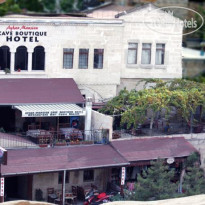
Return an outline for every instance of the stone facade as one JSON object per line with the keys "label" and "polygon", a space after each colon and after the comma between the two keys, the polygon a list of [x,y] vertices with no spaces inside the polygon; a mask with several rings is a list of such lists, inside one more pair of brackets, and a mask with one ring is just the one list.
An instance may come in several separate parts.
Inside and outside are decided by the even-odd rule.
{"label": "stone facade", "polygon": [[[179,27],[180,35],[172,35],[168,32],[173,30],[173,26],[179,26],[179,22],[171,23],[166,29],[167,33],[165,34],[153,30],[149,28],[149,22],[145,20],[147,12],[155,9],[153,5],[148,5],[127,14],[119,16],[119,18],[105,20],[101,19],[77,18],[70,17],[68,18],[38,18],[8,17],[0,19],[0,46],[9,46],[11,55],[10,64],[11,74],[5,75],[4,70],[0,71],[0,78],[73,78],[76,82],[82,94],[93,98],[95,102],[100,102],[113,97],[124,87],[131,89],[136,87],[135,82],[140,79],[149,78],[159,78],[163,79],[178,78],[182,77],[181,53],[182,35],[182,26]],[[26,46],[28,54],[28,70],[15,71],[15,54],[19,46]],[[45,50],[45,70],[32,70],[32,55],[36,46],[42,46]],[[65,69],[63,65],[63,48],[74,48],[73,69]],[[127,65],[128,43],[138,43],[137,58],[137,63],[134,65]],[[163,65],[155,66],[156,43],[161,43],[165,44],[165,61]],[[142,65],[141,60],[143,43],[151,43],[151,63],[148,65]],[[103,62],[103,69],[93,69],[94,49],[104,49]],[[79,49],[89,49],[88,60],[88,69],[79,69]],[[159,11],[154,14],[153,18],[166,18],[175,18]],[[26,36],[25,32],[32,32]],[[160,30],[164,29],[162,24]]]}

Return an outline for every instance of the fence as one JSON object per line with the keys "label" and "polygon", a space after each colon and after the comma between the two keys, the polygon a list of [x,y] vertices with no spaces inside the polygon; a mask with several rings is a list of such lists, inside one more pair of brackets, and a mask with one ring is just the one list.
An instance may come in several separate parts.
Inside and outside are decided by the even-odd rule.
{"label": "fence", "polygon": [[105,144],[109,143],[109,130],[105,129],[93,130],[81,131],[83,130],[71,129],[73,130],[65,131],[61,131],[55,132],[57,131],[35,130],[30,130],[25,133],[26,132],[18,133],[1,133],[0,131],[0,146],[6,148],[6,149],[21,148],[31,148],[44,147],[65,146],[73,145],[94,144]]}

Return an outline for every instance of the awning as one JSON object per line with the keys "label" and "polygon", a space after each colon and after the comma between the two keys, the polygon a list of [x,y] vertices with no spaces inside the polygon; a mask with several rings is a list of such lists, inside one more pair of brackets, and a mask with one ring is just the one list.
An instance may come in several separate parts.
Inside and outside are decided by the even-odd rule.
{"label": "awning", "polygon": [[77,105],[75,104],[36,104],[34,105],[20,105],[14,106],[14,107],[22,112],[22,117],[46,117],[63,116],[84,116],[85,114],[85,110]]}
{"label": "awning", "polygon": [[4,176],[26,174],[51,172],[55,172],[65,170],[74,170],[94,168],[98,168],[117,167],[129,165],[129,162],[122,157],[118,152],[109,145],[81,145],[77,146],[67,146],[59,148],[57,147],[52,148],[26,149],[16,149],[7,151],[8,154],[7,165],[1,165],[1,175]]}

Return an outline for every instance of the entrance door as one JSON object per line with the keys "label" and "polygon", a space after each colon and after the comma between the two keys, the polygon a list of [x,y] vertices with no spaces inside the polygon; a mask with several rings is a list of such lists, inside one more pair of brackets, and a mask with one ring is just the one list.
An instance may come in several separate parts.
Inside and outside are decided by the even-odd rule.
{"label": "entrance door", "polygon": [[5,200],[7,201],[19,199],[28,200],[32,200],[32,175],[25,175],[23,176],[6,177],[5,180]]}

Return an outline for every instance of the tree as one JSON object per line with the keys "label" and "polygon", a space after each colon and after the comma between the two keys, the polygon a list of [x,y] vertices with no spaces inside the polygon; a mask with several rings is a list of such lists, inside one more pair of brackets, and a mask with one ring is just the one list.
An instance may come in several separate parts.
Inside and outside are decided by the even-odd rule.
{"label": "tree", "polygon": [[205,194],[205,180],[204,173],[203,169],[199,167],[199,155],[196,153],[194,153],[188,157],[185,166],[186,166],[185,171],[183,186],[183,189],[185,193],[185,195],[189,196],[194,195],[201,194]]}
{"label": "tree", "polygon": [[145,88],[138,92],[134,90],[130,91],[130,92],[125,89],[120,92],[118,96],[114,98],[106,104],[104,108],[99,111],[106,114],[115,115],[121,115],[121,125],[125,125],[129,128],[136,127],[139,123],[143,123],[147,117],[146,113],[148,112],[151,113],[150,128],[152,130],[154,118],[161,112],[165,113],[168,119],[171,108],[174,107],[180,113],[181,117],[187,121],[191,126],[192,131],[193,115],[198,107],[201,106],[201,110],[203,111],[205,107],[205,84],[203,84],[187,80],[177,79],[170,81],[164,82],[161,80],[151,79],[146,80],[144,84],[151,83],[155,85],[150,88]]}
{"label": "tree", "polygon": [[138,175],[137,180],[135,191],[135,195],[134,193],[133,198],[135,200],[140,200],[144,201],[151,200],[156,200],[172,198],[176,196],[177,186],[178,185],[170,181],[174,178],[174,170],[169,170],[168,166],[164,164],[164,160],[158,160],[154,162],[151,162],[151,166],[147,171],[144,171],[142,176]]}
{"label": "tree", "polygon": [[15,1],[16,0],[7,0],[5,3],[1,4],[0,5],[0,16],[2,16],[8,13],[9,12],[16,13],[20,13],[21,10],[19,6]]}
{"label": "tree", "polygon": [[71,12],[75,10],[79,11],[81,9],[83,0],[28,0],[7,0],[6,2],[0,5],[0,16],[7,15],[5,14],[12,13],[21,13],[23,9],[24,10],[25,10],[33,12],[37,12],[56,13],[64,13]]}

